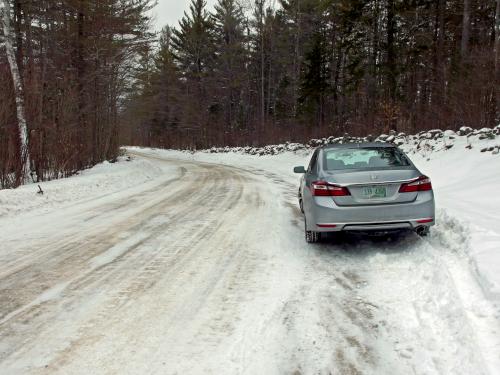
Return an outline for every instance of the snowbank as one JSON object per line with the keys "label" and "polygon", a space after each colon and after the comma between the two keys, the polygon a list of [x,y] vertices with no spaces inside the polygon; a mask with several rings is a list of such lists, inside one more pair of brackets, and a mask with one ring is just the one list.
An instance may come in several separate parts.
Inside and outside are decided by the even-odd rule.
{"label": "snowbank", "polygon": [[[435,190],[438,211],[437,234],[444,238],[452,246],[458,249],[464,250],[464,255],[469,257],[478,280],[489,297],[500,301],[500,196],[498,192],[500,185],[500,154],[496,152],[485,152],[480,150],[491,149],[498,141],[498,137],[495,139],[455,140],[454,148],[447,151],[428,153],[410,152],[410,156],[416,165],[432,177]],[[473,147],[468,150],[468,145]]]}
{"label": "snowbank", "polygon": [[[236,153],[261,156],[270,155],[275,155],[286,152],[294,152],[306,150],[316,147],[329,144],[338,144],[368,142],[385,142],[394,144],[398,146],[410,146],[418,150],[429,151],[452,148],[457,138],[465,139],[468,144],[477,140],[495,140],[500,133],[500,124],[494,128],[473,129],[468,127],[461,127],[458,132],[450,130],[445,131],[438,129],[420,132],[415,135],[408,135],[405,133],[392,131],[388,134],[382,134],[376,137],[369,135],[365,137],[356,137],[346,134],[342,137],[332,137],[317,139],[312,139],[305,144],[295,143],[287,143],[276,145],[269,145],[261,147],[252,147],[248,146],[244,147],[213,147],[199,152],[208,153]],[[487,145],[482,145],[481,152],[492,152],[497,155],[500,151],[500,142],[495,142]]]}
{"label": "snowbank", "polygon": [[[104,162],[90,169],[82,171],[77,175],[68,178],[35,184],[28,184],[15,189],[8,189],[0,190],[0,218],[23,212],[28,213],[34,210],[41,209],[45,211],[67,204],[89,199],[95,199],[100,196],[114,193],[156,179],[161,169],[153,164],[142,159],[136,160],[122,157],[115,163]],[[43,194],[39,193],[38,184],[42,188]]]}

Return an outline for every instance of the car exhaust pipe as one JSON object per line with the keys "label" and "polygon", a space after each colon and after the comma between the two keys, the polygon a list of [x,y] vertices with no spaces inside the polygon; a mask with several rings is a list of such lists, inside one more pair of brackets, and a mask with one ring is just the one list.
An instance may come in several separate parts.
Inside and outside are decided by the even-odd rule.
{"label": "car exhaust pipe", "polygon": [[427,235],[428,231],[428,227],[424,226],[420,226],[416,228],[415,231],[419,236],[423,236]]}

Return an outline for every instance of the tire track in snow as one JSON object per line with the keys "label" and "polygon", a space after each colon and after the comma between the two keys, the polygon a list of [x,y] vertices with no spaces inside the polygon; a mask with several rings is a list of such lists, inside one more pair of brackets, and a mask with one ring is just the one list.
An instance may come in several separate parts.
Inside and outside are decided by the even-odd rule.
{"label": "tire track in snow", "polygon": [[[125,239],[111,233],[107,227],[101,228],[99,223],[97,229],[93,228],[87,230],[82,233],[72,232],[70,237],[66,232],[61,240],[49,241],[34,252],[31,258],[27,255],[19,260],[3,265],[0,280],[2,286],[0,290],[0,300],[4,303],[0,304],[0,326],[2,318],[32,301],[36,296],[41,294],[71,277],[75,269],[85,268],[87,262]],[[120,233],[124,231],[132,232],[140,230],[142,223],[139,218],[128,218],[114,223],[117,229],[115,232]],[[154,203],[145,207],[141,214],[146,216],[159,210],[158,204]],[[172,201],[185,197],[186,193],[181,191],[172,197]],[[23,294],[11,292],[15,290],[22,290]],[[169,201],[169,204],[176,204]],[[124,200],[129,201],[129,197]]]}
{"label": "tire track in snow", "polygon": [[[72,264],[75,260],[71,258],[76,255],[88,257],[80,260],[85,261],[96,255],[88,251],[89,243],[109,243],[110,247],[114,242],[108,237],[107,228],[102,228],[86,227],[72,228],[70,230],[71,235],[65,232],[58,234],[56,238],[46,239],[38,243],[34,250],[33,244],[27,245],[27,250],[23,251],[26,255],[17,256],[11,261],[4,262],[0,270],[0,281],[2,285],[9,285],[12,278],[20,278],[30,280],[29,284],[33,286],[40,285],[39,294],[51,287],[38,279],[49,269],[53,268],[59,264]],[[147,201],[156,190],[149,189],[133,197],[122,198],[112,203],[107,203],[84,213],[81,220],[88,221],[104,214],[114,208],[116,213],[118,206],[123,207],[135,203],[140,203],[139,198]],[[165,189],[172,183],[183,177],[186,173],[181,169],[181,176],[162,182],[154,187]],[[157,203],[149,204],[137,207],[144,211],[154,209]],[[38,272],[38,275],[26,276],[26,272]],[[125,226],[123,222],[117,221],[116,226]],[[38,265],[43,265],[46,269],[38,270]],[[47,267],[48,262],[55,265],[52,267]],[[101,215],[93,214],[97,210]],[[28,287],[16,285],[24,289]],[[17,303],[18,308],[23,303]],[[0,306],[0,317],[2,311]],[[4,299],[0,295],[0,300]]]}
{"label": "tire track in snow", "polygon": [[[132,191],[125,191],[127,197],[123,198],[114,198],[117,192],[103,194],[97,197],[85,200],[79,200],[77,203],[65,205],[62,210],[72,212],[72,209],[82,207],[82,211],[77,211],[82,217],[78,220],[85,222],[101,217],[105,216],[106,212],[130,205],[131,201],[137,203],[139,198],[144,198],[144,200],[150,200],[153,193],[168,187],[178,180],[183,178],[186,172],[185,167],[179,167],[180,175],[167,179],[159,178],[161,182],[153,184],[153,186],[136,194]],[[76,241],[74,237],[83,238],[90,236],[95,232],[95,228],[87,228],[82,226],[77,229],[83,233],[76,233],[73,229],[71,238],[63,237],[61,241],[53,238],[48,241],[44,238],[37,239],[37,245],[35,250],[31,242],[23,248],[22,244],[15,243],[18,252],[13,261],[6,260],[2,260],[2,269],[5,271],[0,270],[0,279],[7,276],[11,273],[22,271],[32,265],[35,262],[37,254],[41,258],[46,257],[48,252],[52,251],[53,248],[60,248],[66,244],[70,244]],[[103,198],[109,198],[114,199],[114,203],[98,203]],[[95,205],[91,205],[87,208],[87,204],[94,201],[98,201]],[[127,190],[133,190],[137,187],[132,188]],[[145,209],[149,207],[141,207]],[[6,246],[10,246],[7,242]]]}
{"label": "tire track in snow", "polygon": [[[193,279],[201,278],[202,283],[190,292],[191,296],[183,296],[175,295],[162,303],[162,309],[167,309],[170,323],[162,329],[163,335],[182,336],[183,325],[179,323],[185,321],[187,322],[205,308],[207,304],[213,304],[213,298],[217,301],[222,297],[222,302],[215,302],[222,307],[223,313],[210,317],[206,324],[200,323],[191,328],[192,334],[212,346],[217,344],[216,335],[222,335],[221,339],[231,332],[231,319],[236,315],[235,311],[228,307],[229,300],[224,293],[221,297],[219,290],[216,294],[220,297],[212,297],[212,293],[217,289],[223,288],[217,284],[226,279],[240,280],[242,275],[236,271],[239,264],[249,263],[243,248],[225,248],[228,243],[236,244],[234,236],[227,232],[227,228],[216,233],[217,241],[215,242],[221,250],[228,253],[225,257],[220,254],[212,254],[215,258],[215,264],[210,270],[210,274],[191,275],[191,283],[197,284]],[[210,255],[206,253],[212,249],[198,246],[189,239],[180,245],[181,247],[190,249],[189,256],[177,258],[175,264],[168,267],[169,275],[161,279],[161,284],[166,286],[169,290],[175,290],[176,279],[183,276],[186,272],[190,273],[189,269],[196,269],[201,257]],[[241,214],[241,210],[247,209],[244,204],[238,204],[239,208],[235,207],[241,200],[241,192],[236,195],[230,194],[233,198],[228,200],[226,209],[231,209],[231,213],[228,217],[224,215],[218,220],[229,221]],[[128,329],[135,331],[140,330],[141,322],[130,321],[127,325]],[[228,184],[232,190],[241,191],[242,180],[238,177],[234,182],[238,184]],[[114,321],[107,316],[107,325],[120,324],[120,320]],[[197,241],[194,235],[195,241],[200,242],[210,240],[205,236],[201,236]],[[95,331],[105,329],[110,330],[109,326],[100,328],[99,326],[91,328]],[[55,362],[57,368],[65,364],[60,359]],[[213,223],[210,219],[206,227],[214,229]],[[231,282],[222,289],[231,290]],[[73,358],[68,352],[62,358]],[[182,303],[184,299],[194,302],[189,304]],[[229,179],[225,178],[223,183],[227,184]],[[154,358],[154,352],[147,355]],[[79,349],[78,345],[73,345],[74,349]],[[222,209],[221,216],[226,211]],[[136,324],[140,327],[133,329]],[[229,227],[230,222],[225,225]]]}
{"label": "tire track in snow", "polygon": [[[135,250],[146,243],[168,227],[190,215],[197,214],[196,209],[201,212],[207,208],[207,203],[219,202],[213,206],[219,207],[227,201],[219,199],[228,193],[223,191],[221,185],[226,182],[218,171],[218,178],[211,177],[200,180],[197,175],[193,177],[200,185],[184,188],[180,196],[174,196],[160,205],[151,206],[138,217],[128,218],[126,222],[119,225],[110,233],[105,229],[103,236],[98,236],[78,246],[74,246],[72,241],[61,249],[61,253],[70,252],[78,257],[82,251],[86,253],[85,258],[76,264],[72,262],[67,262],[67,258],[63,258],[65,264],[75,267],[83,266],[89,260],[107,251],[118,243],[126,240],[126,238],[114,235],[112,241],[109,240],[111,234],[116,233],[133,233],[143,231],[158,212],[164,212],[169,208],[180,208],[171,213],[171,220],[159,226],[152,231],[149,236],[135,243],[111,262],[95,269],[91,269],[87,272],[77,273],[78,277],[73,277],[70,282],[65,281],[68,293],[89,287],[92,283],[96,284],[105,283],[108,278],[112,278],[113,271],[109,265],[120,261],[121,258],[128,255],[133,274],[138,274],[133,279],[132,285],[123,289],[121,300],[128,293],[134,291],[139,292],[147,286],[151,286],[155,281],[151,276],[151,270],[160,268],[155,263],[162,264],[159,260],[159,251],[150,254],[146,257],[142,253],[133,254]],[[19,314],[13,313],[3,323],[15,317],[19,320],[29,321],[42,316],[44,311],[50,310],[51,306],[47,306],[48,300],[42,299],[40,304],[34,303],[28,303],[25,308],[19,308]],[[58,276],[52,280],[55,289],[64,277],[68,276],[67,272],[57,273],[62,270],[55,268],[50,273]],[[198,243],[205,238],[207,233],[215,229],[213,225],[204,225],[204,233],[193,233],[200,235],[193,237]],[[149,268],[143,276],[137,270],[137,261],[141,261],[141,256],[145,258],[144,266]],[[41,323],[37,330],[41,329],[47,318],[43,317],[38,319]],[[173,254],[175,262],[179,262],[182,254]],[[203,205],[197,205],[196,201],[203,197],[205,200]],[[116,267],[115,274],[120,275],[124,270]],[[236,195],[227,205],[231,206],[234,201],[240,198]],[[182,241],[185,236],[194,234],[185,232],[178,240]],[[211,180],[218,181],[217,185],[205,183]],[[21,282],[33,282],[31,276],[28,280],[20,279]],[[26,299],[37,301],[33,296]],[[178,205],[179,200],[183,201],[184,205]],[[15,346],[11,346],[10,350],[15,350]],[[21,289],[18,284],[14,289]],[[208,169],[216,171],[216,167]],[[97,249],[93,253],[91,249]]]}

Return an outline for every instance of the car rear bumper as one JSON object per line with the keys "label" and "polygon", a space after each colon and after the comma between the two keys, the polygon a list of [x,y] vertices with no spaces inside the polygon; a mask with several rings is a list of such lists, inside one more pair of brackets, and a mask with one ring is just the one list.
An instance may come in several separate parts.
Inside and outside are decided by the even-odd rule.
{"label": "car rear bumper", "polygon": [[307,211],[306,215],[308,230],[320,232],[353,231],[371,231],[410,230],[425,226],[431,226],[435,224],[435,209],[433,192],[421,192],[413,202],[397,204],[376,205],[362,206],[337,206],[331,197],[314,197],[311,201],[311,206]]}

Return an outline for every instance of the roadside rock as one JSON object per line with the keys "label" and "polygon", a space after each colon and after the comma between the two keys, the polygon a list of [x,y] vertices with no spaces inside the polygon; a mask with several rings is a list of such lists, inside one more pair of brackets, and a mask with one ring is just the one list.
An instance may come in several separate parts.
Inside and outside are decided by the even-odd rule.
{"label": "roadside rock", "polygon": [[469,127],[463,126],[459,129],[458,134],[458,135],[462,136],[466,136],[472,133],[473,131],[473,129]]}
{"label": "roadside rock", "polygon": [[[213,147],[202,152],[210,153],[241,153],[260,156],[271,155],[277,155],[284,152],[296,152],[302,150],[306,151],[318,147],[329,144],[345,144],[369,142],[384,142],[393,144],[399,147],[409,146],[411,149],[420,151],[445,150],[452,148],[455,144],[455,140],[460,137],[472,137],[477,140],[484,140],[495,139],[497,135],[500,135],[500,124],[492,128],[473,129],[465,126],[461,127],[458,131],[435,129],[424,131],[411,135],[393,130],[389,131],[389,134],[382,134],[375,136],[371,134],[365,137],[359,137],[351,136],[347,133],[340,137],[331,136],[323,138],[311,139],[307,144],[286,142],[282,144],[259,147],[246,146],[244,147]],[[500,152],[500,145],[479,148],[480,152],[491,152],[496,155]],[[466,149],[473,149],[472,145],[469,140]]]}

